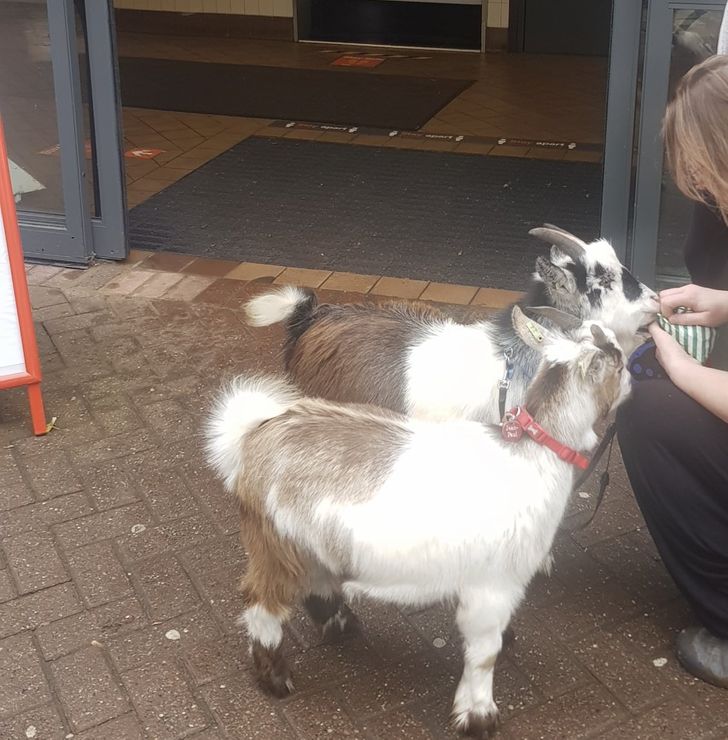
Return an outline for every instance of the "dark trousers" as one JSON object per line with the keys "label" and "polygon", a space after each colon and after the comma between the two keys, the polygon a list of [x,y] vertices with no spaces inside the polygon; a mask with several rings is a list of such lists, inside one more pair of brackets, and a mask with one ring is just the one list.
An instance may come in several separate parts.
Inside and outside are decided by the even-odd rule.
{"label": "dark trousers", "polygon": [[728,425],[704,409],[665,379],[634,382],[632,397],[619,410],[617,420],[619,441],[630,482],[648,527],[666,567],[704,626],[718,637],[728,639]]}

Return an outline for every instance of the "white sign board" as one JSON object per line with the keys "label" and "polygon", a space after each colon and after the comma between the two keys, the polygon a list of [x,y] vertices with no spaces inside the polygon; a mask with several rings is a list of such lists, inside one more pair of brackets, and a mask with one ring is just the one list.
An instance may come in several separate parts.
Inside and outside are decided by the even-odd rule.
{"label": "white sign board", "polygon": [[12,375],[25,372],[26,368],[21,338],[19,322],[14,290],[10,269],[8,250],[2,214],[0,211],[0,379]]}

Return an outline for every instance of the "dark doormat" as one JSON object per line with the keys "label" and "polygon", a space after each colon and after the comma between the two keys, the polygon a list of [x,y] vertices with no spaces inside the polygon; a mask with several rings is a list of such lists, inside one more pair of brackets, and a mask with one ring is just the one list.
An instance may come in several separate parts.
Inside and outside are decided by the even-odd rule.
{"label": "dark doormat", "polygon": [[591,240],[599,231],[601,167],[595,164],[439,153],[256,137],[243,141],[130,211],[130,235],[133,248],[169,250],[214,258],[403,277],[512,289],[522,289],[538,254],[545,254],[545,246],[527,235],[529,228],[547,221]]}
{"label": "dark doormat", "polygon": [[413,77],[347,70],[314,70],[127,57],[119,59],[122,101],[124,106],[223,115],[310,121],[393,129],[416,130],[470,85],[472,81]]}

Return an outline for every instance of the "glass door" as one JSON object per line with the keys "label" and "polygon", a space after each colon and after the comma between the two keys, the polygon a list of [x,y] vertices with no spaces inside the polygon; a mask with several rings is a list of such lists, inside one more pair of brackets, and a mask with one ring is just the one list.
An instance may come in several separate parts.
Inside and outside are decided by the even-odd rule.
{"label": "glass door", "polygon": [[0,114],[4,118],[12,179],[26,258],[82,266],[96,257],[121,259],[126,255],[126,212],[124,198],[118,92],[114,69],[114,35],[110,2],[103,0],[0,0]]}
{"label": "glass door", "polygon": [[648,15],[640,108],[641,114],[636,172],[636,185],[632,237],[633,267],[643,280],[662,285],[686,282],[687,277],[682,258],[683,245],[690,220],[692,204],[677,191],[664,164],[664,149],[661,138],[661,124],[666,106],[682,76],[694,65],[716,53],[717,40],[726,0],[705,1],[679,0],[651,0]]}

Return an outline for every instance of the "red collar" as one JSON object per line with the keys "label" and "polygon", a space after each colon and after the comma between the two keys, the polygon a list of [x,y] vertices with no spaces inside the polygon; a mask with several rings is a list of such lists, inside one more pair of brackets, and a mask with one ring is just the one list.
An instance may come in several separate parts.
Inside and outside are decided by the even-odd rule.
{"label": "red collar", "polygon": [[589,460],[578,452],[554,439],[535,421],[524,407],[516,407],[507,413],[501,428],[504,440],[511,442],[519,441],[524,432],[537,443],[553,451],[560,459],[573,465],[583,470],[587,469],[589,465]]}

